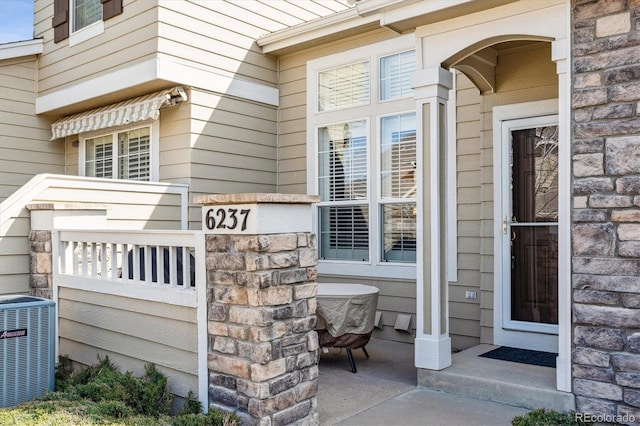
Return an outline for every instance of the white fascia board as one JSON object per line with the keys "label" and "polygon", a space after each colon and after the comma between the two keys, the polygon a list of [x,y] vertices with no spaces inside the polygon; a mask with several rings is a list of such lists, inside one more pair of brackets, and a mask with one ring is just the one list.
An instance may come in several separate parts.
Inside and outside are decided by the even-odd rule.
{"label": "white fascia board", "polygon": [[279,89],[253,82],[238,79],[213,72],[207,69],[198,68],[195,64],[184,62],[178,62],[171,58],[162,55],[158,56],[125,68],[117,70],[36,98],[36,114],[41,114],[84,101],[158,80],[163,80],[183,85],[196,87],[249,100],[276,106],[279,104]]}
{"label": "white fascia board", "polygon": [[221,74],[188,61],[181,61],[176,58],[160,55],[159,73],[158,78],[165,80],[172,81],[178,84],[195,87],[248,100],[275,106],[279,106],[279,91],[277,88],[246,80],[237,79],[230,76]]}
{"label": "white fascia board", "polygon": [[357,10],[353,8],[326,17],[275,32],[264,36],[258,39],[257,43],[265,54],[315,40],[323,37],[357,28],[372,23],[378,23],[380,18],[376,15],[364,17],[358,15]]}
{"label": "white fascia board", "polygon": [[43,47],[44,43],[43,39],[35,39],[31,40],[0,44],[0,60],[9,59],[33,55],[37,55],[43,53]]}
{"label": "white fascia board", "polygon": [[388,9],[382,12],[380,17],[381,25],[388,25],[416,17],[425,15],[445,9],[476,1],[477,0],[433,0],[426,2],[420,2],[395,8],[390,10]]}
{"label": "white fascia board", "polygon": [[383,9],[388,8],[395,5],[399,3],[406,3],[412,0],[362,0],[354,4],[357,10],[359,15],[364,16],[374,13],[378,13]]}
{"label": "white fascia board", "polygon": [[156,57],[143,62],[102,75],[36,98],[36,114],[46,113],[53,110],[122,90],[157,79],[158,73],[158,61]]}

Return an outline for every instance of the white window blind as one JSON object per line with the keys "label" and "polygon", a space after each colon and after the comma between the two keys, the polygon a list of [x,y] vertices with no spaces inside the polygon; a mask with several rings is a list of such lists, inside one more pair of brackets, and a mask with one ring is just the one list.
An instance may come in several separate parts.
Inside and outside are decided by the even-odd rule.
{"label": "white window blind", "polygon": [[73,22],[73,30],[74,32],[86,27],[94,23],[102,20],[102,4],[101,0],[72,0]]}
{"label": "white window blind", "polygon": [[412,277],[416,257],[417,196],[416,185],[417,155],[415,102],[409,79],[416,68],[415,43],[414,39],[407,37],[400,40],[386,41],[340,54],[319,58],[308,63],[308,134],[314,136],[315,147],[308,151],[310,159],[318,156],[307,165],[314,173],[315,183],[320,199],[317,208],[317,227],[320,267],[324,273],[339,274],[381,274],[385,276]]}
{"label": "white window blind", "polygon": [[109,178],[113,178],[113,144],[111,135],[87,139],[86,142],[86,175],[92,177]]}
{"label": "white window blind", "polygon": [[386,100],[395,99],[410,95],[412,91],[410,83],[410,76],[416,68],[415,61],[415,50],[404,52],[391,55],[380,58],[380,100]]}
{"label": "white window blind", "polygon": [[370,75],[369,62],[366,61],[335,68],[318,73],[318,112],[329,111],[370,104]]}
{"label": "white window blind", "polygon": [[319,142],[319,187],[322,206],[319,211],[320,229],[320,257],[326,259],[343,259],[368,260],[369,234],[368,187],[367,160],[368,152],[365,120],[332,125],[319,128],[318,138]]}
{"label": "white window blind", "polygon": [[85,139],[85,176],[123,179],[145,181],[151,180],[151,131],[149,126],[113,133]]}
{"label": "white window blind", "polygon": [[383,117],[381,121],[380,163],[381,193],[382,198],[416,198],[416,182],[415,178],[416,166],[416,117],[414,112],[407,114]]}
{"label": "white window blind", "polygon": [[150,129],[147,127],[130,131],[124,132],[118,134],[119,146],[119,179],[139,180],[146,181],[150,180]]}

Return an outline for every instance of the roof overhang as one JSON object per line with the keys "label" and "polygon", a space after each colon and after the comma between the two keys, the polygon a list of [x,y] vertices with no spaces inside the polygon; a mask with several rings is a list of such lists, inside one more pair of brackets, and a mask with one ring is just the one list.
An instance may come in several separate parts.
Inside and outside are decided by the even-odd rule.
{"label": "roof overhang", "polygon": [[360,0],[354,2],[355,7],[344,11],[266,35],[257,40],[258,45],[262,48],[264,53],[279,55],[320,44],[342,39],[346,37],[365,33],[375,29],[386,28],[396,33],[401,34],[413,32],[417,27],[500,6],[518,0]]}
{"label": "roof overhang", "polygon": [[37,55],[43,53],[44,42],[42,38],[29,40],[0,44],[0,60],[9,59],[33,55]]}

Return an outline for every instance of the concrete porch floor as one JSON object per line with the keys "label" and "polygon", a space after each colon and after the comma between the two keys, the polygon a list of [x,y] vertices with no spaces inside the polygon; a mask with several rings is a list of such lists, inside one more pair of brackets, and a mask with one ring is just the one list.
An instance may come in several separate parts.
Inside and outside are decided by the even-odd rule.
{"label": "concrete porch floor", "polygon": [[451,393],[459,394],[529,409],[544,408],[559,411],[567,411],[575,409],[574,395],[556,390],[556,369],[552,368],[498,360],[478,356],[498,347],[492,345],[482,344],[452,355],[452,366],[440,371],[426,370],[422,369],[418,371],[418,385]]}
{"label": "concrete porch floor", "polygon": [[[328,353],[321,353],[319,368],[318,410],[320,425],[460,425],[510,425],[513,417],[526,413],[527,409],[466,395],[450,393],[451,389],[432,389],[418,384],[418,374],[414,364],[414,345],[377,339],[372,339],[366,347],[371,358],[366,358],[362,350],[353,351],[358,373],[351,373],[345,350],[329,349]],[[444,379],[440,378],[439,382],[444,383]]]}

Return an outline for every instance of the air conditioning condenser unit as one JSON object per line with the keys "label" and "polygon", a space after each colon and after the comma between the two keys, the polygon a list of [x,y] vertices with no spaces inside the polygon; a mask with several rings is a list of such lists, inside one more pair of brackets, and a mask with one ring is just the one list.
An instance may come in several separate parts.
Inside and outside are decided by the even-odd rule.
{"label": "air conditioning condenser unit", "polygon": [[20,295],[0,296],[0,408],[11,407],[30,400],[54,389],[55,377],[55,302],[50,300],[36,297]]}

